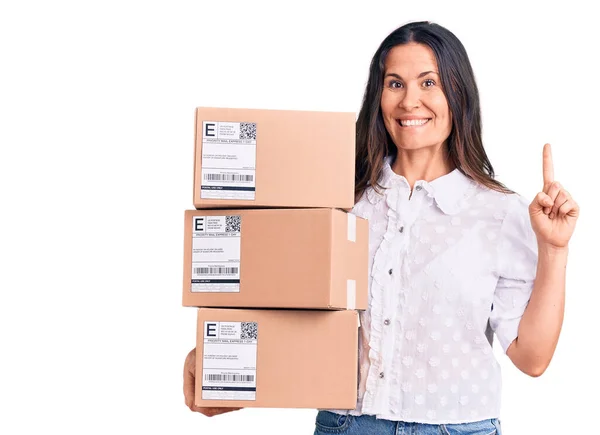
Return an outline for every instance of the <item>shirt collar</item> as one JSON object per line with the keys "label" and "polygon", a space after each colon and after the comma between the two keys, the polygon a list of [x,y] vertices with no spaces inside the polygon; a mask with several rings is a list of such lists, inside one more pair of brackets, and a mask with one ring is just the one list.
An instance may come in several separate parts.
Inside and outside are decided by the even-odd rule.
{"label": "shirt collar", "polygon": [[[449,173],[435,179],[429,182],[421,180],[416,181],[414,187],[421,186],[434,201],[440,210],[446,214],[451,215],[458,213],[461,207],[461,200],[476,186],[476,182],[467,177],[457,168]],[[389,189],[397,188],[408,189],[410,188],[409,184],[405,177],[397,174],[392,170],[391,166],[392,156],[389,156],[384,159],[383,171],[379,183],[386,189],[381,193],[377,193],[374,188],[370,187],[367,190],[367,198],[372,204],[376,204],[384,198]]]}

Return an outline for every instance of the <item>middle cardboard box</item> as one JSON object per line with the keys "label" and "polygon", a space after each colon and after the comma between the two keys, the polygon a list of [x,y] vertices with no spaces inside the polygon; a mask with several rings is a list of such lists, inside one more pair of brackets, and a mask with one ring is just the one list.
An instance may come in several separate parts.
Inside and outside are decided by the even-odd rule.
{"label": "middle cardboard box", "polygon": [[183,305],[194,307],[271,308],[331,309],[365,310],[368,303],[368,221],[345,211],[329,208],[308,208],[304,209],[225,209],[186,210],[185,215]]}

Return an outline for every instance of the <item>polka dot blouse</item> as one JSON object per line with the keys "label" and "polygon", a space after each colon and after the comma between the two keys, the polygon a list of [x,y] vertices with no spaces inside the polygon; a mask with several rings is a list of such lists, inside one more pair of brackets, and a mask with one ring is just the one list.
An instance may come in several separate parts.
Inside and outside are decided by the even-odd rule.
{"label": "polka dot blouse", "polygon": [[[359,370],[357,407],[349,413],[354,415],[367,414],[386,419],[436,424],[460,423],[500,417],[501,369],[492,351],[494,335],[504,352],[517,336],[519,323],[530,297],[537,264],[537,243],[528,216],[528,203],[519,194],[504,194],[479,185],[465,176],[457,169],[430,182],[417,181],[412,192],[405,178],[393,172],[387,157],[380,183],[386,189],[379,193],[369,187],[352,210],[353,214],[368,219],[370,228],[369,307],[360,313]],[[329,410],[347,414],[345,410]]]}

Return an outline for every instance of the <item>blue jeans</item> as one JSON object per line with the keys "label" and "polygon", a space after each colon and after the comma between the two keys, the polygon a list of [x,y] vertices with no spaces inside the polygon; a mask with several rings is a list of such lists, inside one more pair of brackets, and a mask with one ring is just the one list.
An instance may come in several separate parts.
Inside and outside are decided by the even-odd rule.
{"label": "blue jeans", "polygon": [[314,435],[336,434],[341,435],[501,435],[500,423],[498,419],[492,419],[460,424],[431,424],[399,422],[381,419],[377,419],[373,416],[367,415],[357,416],[336,414],[328,411],[318,411]]}

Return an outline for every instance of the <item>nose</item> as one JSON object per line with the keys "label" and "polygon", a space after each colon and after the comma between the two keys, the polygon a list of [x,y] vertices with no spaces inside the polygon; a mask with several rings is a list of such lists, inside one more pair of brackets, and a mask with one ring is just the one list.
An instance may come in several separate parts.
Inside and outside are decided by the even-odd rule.
{"label": "nose", "polygon": [[420,107],[421,103],[421,94],[420,89],[416,86],[406,86],[405,91],[399,101],[399,107],[407,111]]}

